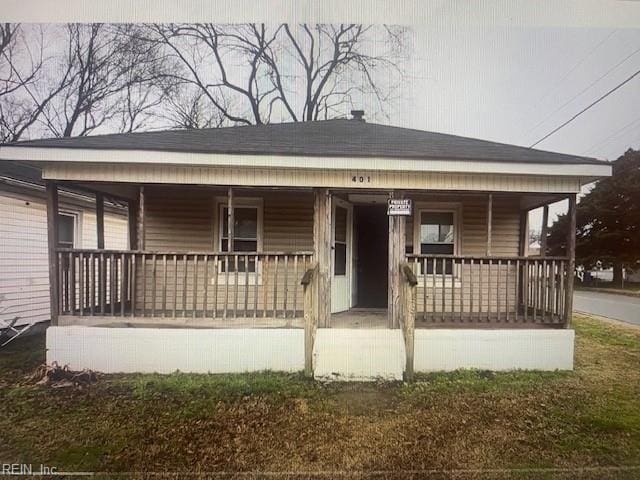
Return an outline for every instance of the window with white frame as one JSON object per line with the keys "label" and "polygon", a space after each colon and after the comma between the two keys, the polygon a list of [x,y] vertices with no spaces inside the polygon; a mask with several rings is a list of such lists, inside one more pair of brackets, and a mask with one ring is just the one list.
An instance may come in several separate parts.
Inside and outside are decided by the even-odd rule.
{"label": "window with white frame", "polygon": [[[252,200],[237,201],[233,208],[234,218],[234,233],[232,251],[240,253],[244,252],[251,253],[260,252],[262,240],[262,210],[260,201],[251,199]],[[256,263],[255,256],[251,255],[246,260],[243,255],[231,257],[226,261],[221,261],[221,272],[228,271],[251,272],[256,272]],[[228,205],[220,202],[219,217],[219,249],[223,252],[229,251],[229,231],[228,226],[229,212]]]}
{"label": "window with white frame", "polygon": [[[456,227],[456,211],[432,210],[421,210],[419,213],[418,237],[419,241],[419,253],[425,255],[453,255],[456,251],[456,240],[457,236]],[[444,273],[449,275],[453,273],[453,261],[449,259],[427,259],[426,265],[428,274],[434,274],[434,262],[435,264],[435,274],[442,274],[444,268]]]}
{"label": "window with white frame", "polygon": [[58,212],[58,247],[63,248],[75,248],[76,244],[78,218],[77,214],[66,212]]}

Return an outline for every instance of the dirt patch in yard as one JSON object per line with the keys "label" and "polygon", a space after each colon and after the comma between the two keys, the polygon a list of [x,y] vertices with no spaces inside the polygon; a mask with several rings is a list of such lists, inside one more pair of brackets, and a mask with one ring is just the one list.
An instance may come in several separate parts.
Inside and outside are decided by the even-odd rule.
{"label": "dirt patch in yard", "polygon": [[180,472],[176,477],[202,472],[254,472],[304,472],[303,478],[453,478],[639,478],[640,452],[640,331],[581,318],[576,320],[576,372],[566,373],[517,372],[498,374],[470,371],[419,376],[415,384],[321,384],[305,380],[302,376],[267,373],[239,375],[125,375],[101,377],[98,382],[83,389],[51,389],[25,384],[21,380],[42,362],[43,341],[37,338],[15,343],[10,350],[0,350],[0,401],[4,408],[0,421],[0,458],[5,462],[45,463],[68,471],[129,472]]}

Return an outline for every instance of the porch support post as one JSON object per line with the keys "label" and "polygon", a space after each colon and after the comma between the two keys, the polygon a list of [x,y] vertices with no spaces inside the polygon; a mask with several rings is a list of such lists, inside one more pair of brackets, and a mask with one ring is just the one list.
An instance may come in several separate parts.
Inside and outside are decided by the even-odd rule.
{"label": "porch support post", "polygon": [[[519,233],[519,248],[518,255],[525,258],[528,254],[529,223],[529,210],[524,210],[520,212]],[[524,306],[525,277],[526,273],[524,264],[522,265],[518,274],[520,276],[519,285],[519,291],[517,292],[518,298],[518,305],[525,307]]]}
{"label": "porch support post", "polygon": [[317,309],[317,322],[320,327],[328,327],[330,323],[331,305],[331,260],[332,256],[331,241],[331,194],[328,188],[319,188],[314,190],[314,221],[313,225],[314,245],[314,256],[318,266],[316,291],[317,299],[316,305]]}
{"label": "porch support post", "polygon": [[493,195],[489,193],[487,201],[487,232],[486,255],[491,257],[492,249],[492,225]]}
{"label": "porch support post", "polygon": [[[389,216],[389,231],[388,264],[389,273],[388,284],[388,328],[399,328],[402,316],[404,312],[401,293],[402,283],[401,272],[400,268],[405,259],[406,220],[404,216]],[[403,192],[390,192],[390,198],[404,198]]]}
{"label": "porch support post", "polygon": [[135,250],[137,247],[137,222],[138,208],[136,200],[128,200],[127,206],[128,208],[128,224],[129,246],[129,250]]}
{"label": "porch support post", "polygon": [[234,238],[235,216],[234,207],[233,188],[229,186],[228,191],[227,204],[228,218],[227,216],[228,238],[227,251],[231,253],[234,249],[233,246],[234,242]]}
{"label": "porch support post", "polygon": [[137,242],[136,245],[138,250],[145,250],[145,197],[144,186],[140,186],[139,190],[137,206],[137,231],[136,238]]}
{"label": "porch support post", "polygon": [[46,186],[47,220],[48,244],[49,276],[50,306],[51,325],[54,326],[58,324],[59,307],[58,260],[56,251],[58,240],[58,191],[57,184],[53,182],[47,181]]}
{"label": "porch support post", "polygon": [[541,232],[540,251],[540,255],[544,258],[547,254],[547,244],[548,228],[549,204],[543,206],[543,214]]}
{"label": "porch support post", "polygon": [[97,245],[97,249],[101,250],[105,248],[104,245],[104,196],[100,193],[95,193],[96,213],[96,227]]}
{"label": "porch support post", "polygon": [[567,285],[565,301],[566,309],[566,320],[565,327],[569,328],[572,320],[573,304],[574,277],[575,265],[576,235],[576,203],[577,199],[576,194],[569,195],[569,206],[568,210],[569,224],[567,235],[567,251],[566,253],[569,260],[568,264],[567,279]]}

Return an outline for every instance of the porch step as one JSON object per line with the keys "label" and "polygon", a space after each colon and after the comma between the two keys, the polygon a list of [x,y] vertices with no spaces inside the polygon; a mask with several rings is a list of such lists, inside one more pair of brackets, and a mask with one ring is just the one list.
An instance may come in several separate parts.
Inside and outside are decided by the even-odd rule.
{"label": "porch step", "polygon": [[405,361],[405,349],[401,329],[348,329],[322,328],[317,330],[314,346],[314,377],[319,380],[332,381],[364,381],[387,380],[402,380]]}

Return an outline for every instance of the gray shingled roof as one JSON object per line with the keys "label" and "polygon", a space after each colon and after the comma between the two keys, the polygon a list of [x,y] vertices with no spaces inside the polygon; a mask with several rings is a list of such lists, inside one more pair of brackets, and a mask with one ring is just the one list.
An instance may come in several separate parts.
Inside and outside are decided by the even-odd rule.
{"label": "gray shingled roof", "polygon": [[400,158],[468,160],[573,164],[599,164],[604,163],[597,159],[550,152],[505,144],[446,134],[374,124],[356,120],[339,119],[313,122],[287,123],[252,126],[241,126],[211,129],[178,130],[102,135],[56,139],[45,139],[16,142],[10,146],[61,148],[146,150],[206,153],[329,156],[387,157]]}

